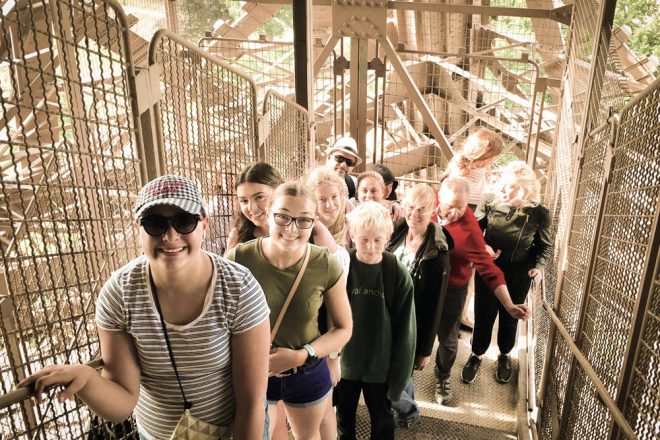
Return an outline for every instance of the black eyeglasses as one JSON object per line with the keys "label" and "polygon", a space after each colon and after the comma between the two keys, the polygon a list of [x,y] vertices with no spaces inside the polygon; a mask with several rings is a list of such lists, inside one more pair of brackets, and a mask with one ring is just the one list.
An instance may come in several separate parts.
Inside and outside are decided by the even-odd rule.
{"label": "black eyeglasses", "polygon": [[191,234],[196,228],[201,216],[187,213],[183,213],[170,217],[159,215],[150,215],[140,218],[140,224],[148,235],[155,237],[161,236],[167,232],[170,227],[174,228],[177,233],[184,235]]}
{"label": "black eyeglasses", "polygon": [[284,214],[278,213],[274,213],[273,216],[276,224],[283,226],[287,226],[294,222],[297,228],[302,229],[309,229],[313,224],[315,220],[314,218],[304,217],[294,217]]}
{"label": "black eyeglasses", "polygon": [[335,154],[334,156],[334,160],[340,164],[345,162],[348,167],[351,167],[355,166],[356,162],[355,160],[339,155]]}

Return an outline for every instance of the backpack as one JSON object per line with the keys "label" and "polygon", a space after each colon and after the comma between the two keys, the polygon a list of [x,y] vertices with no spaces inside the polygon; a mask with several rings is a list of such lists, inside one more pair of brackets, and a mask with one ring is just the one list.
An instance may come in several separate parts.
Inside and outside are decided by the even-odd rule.
{"label": "backpack", "polygon": [[356,190],[355,183],[351,176],[347,174],[345,177],[345,182],[347,186],[348,190],[348,198],[354,198],[356,195]]}

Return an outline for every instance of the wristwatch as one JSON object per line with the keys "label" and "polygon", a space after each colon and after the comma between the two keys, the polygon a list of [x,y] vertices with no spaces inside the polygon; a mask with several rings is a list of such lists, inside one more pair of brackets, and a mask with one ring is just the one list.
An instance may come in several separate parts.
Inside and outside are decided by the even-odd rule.
{"label": "wristwatch", "polygon": [[317,354],[316,353],[313,347],[309,344],[306,344],[302,347],[307,351],[308,355],[308,356],[304,364],[305,365],[309,365],[313,363],[318,360]]}
{"label": "wristwatch", "polygon": [[329,359],[333,360],[337,359],[341,356],[341,352],[339,351],[335,351],[337,352],[331,352],[328,356]]}

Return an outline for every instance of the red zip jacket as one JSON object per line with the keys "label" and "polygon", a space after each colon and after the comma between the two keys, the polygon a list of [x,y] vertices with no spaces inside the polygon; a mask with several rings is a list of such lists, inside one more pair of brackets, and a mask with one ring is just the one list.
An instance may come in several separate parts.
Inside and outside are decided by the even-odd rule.
{"label": "red zip jacket", "polygon": [[462,217],[457,221],[442,226],[451,234],[454,242],[454,247],[449,253],[451,270],[449,280],[449,288],[458,288],[468,284],[471,274],[470,262],[472,263],[481,277],[493,291],[500,285],[506,284],[503,273],[496,265],[485,249],[485,243],[482,232],[472,210],[468,208]]}

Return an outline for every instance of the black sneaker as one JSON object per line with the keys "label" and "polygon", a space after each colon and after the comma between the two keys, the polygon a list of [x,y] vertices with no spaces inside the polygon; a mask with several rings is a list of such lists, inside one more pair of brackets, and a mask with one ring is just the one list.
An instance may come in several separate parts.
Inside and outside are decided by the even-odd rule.
{"label": "black sneaker", "polygon": [[509,356],[505,354],[499,354],[497,362],[497,367],[495,375],[497,382],[502,383],[507,383],[510,381],[512,374],[512,368],[511,361]]}
{"label": "black sneaker", "polygon": [[461,376],[464,383],[472,383],[475,379],[479,368],[481,363],[481,359],[476,356],[477,355],[472,354],[463,368]]}
{"label": "black sneaker", "polygon": [[449,377],[444,379],[440,379],[436,382],[435,389],[435,398],[437,403],[442,405],[450,400],[452,396],[451,385],[451,381]]}

